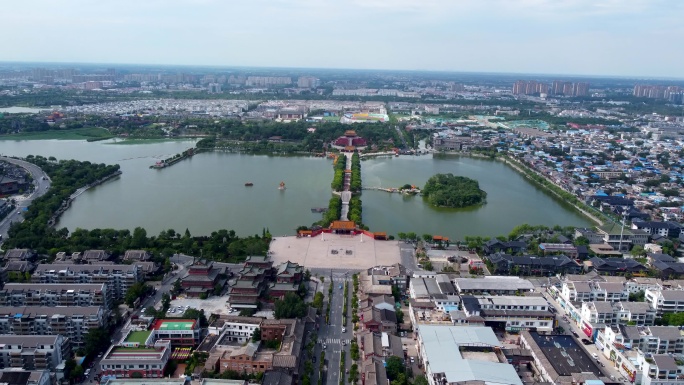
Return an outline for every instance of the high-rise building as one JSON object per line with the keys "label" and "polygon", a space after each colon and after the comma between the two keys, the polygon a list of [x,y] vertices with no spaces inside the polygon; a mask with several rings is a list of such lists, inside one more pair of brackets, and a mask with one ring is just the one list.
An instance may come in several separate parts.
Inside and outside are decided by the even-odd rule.
{"label": "high-rise building", "polygon": [[579,83],[574,83],[573,87],[573,91],[572,95],[575,96],[587,96],[589,92],[589,83],[585,82],[577,82]]}
{"label": "high-rise building", "polygon": [[217,94],[222,92],[222,89],[220,84],[218,83],[209,83],[208,86],[208,92],[213,94]]}
{"label": "high-rise building", "polygon": [[307,76],[303,76],[298,78],[298,82],[297,84],[299,88],[316,88],[320,85],[320,81],[318,78]]}

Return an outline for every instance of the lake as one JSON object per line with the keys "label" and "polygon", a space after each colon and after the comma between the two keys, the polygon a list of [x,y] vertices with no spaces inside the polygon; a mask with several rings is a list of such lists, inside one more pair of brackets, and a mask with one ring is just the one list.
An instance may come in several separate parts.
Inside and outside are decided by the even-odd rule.
{"label": "lake", "polygon": [[[180,152],[195,145],[193,141],[137,142],[130,144],[115,144],[111,141],[89,143],[84,141],[35,140],[31,141],[0,141],[0,153],[6,155],[25,156],[30,154],[121,165],[122,176],[88,191],[76,199],[72,206],[61,218],[59,226],[69,228],[125,228],[144,227],[150,235],[171,228],[182,233],[187,228],[193,235],[206,234],[222,228],[235,230],[240,236],[260,233],[265,226],[275,235],[292,235],[298,225],[309,225],[321,218],[320,214],[312,213],[310,208],[327,206],[333,172],[330,159],[308,157],[284,157],[213,152],[199,154],[160,171],[148,168],[158,160]],[[362,162],[363,186],[397,187],[407,183],[423,185],[432,174],[448,172],[477,179],[488,194],[488,203],[481,207],[459,210],[433,209],[423,202],[421,197],[409,197],[378,191],[363,191],[363,221],[374,231],[383,231],[395,235],[399,232],[433,233],[461,239],[464,235],[482,235],[493,236],[507,233],[519,223],[586,226],[591,222],[528,182],[508,166],[496,161],[468,158],[434,158],[430,156],[404,156],[396,158],[377,158]],[[282,191],[277,188],[282,180],[288,188]],[[254,187],[245,187],[246,182],[252,182]]]}

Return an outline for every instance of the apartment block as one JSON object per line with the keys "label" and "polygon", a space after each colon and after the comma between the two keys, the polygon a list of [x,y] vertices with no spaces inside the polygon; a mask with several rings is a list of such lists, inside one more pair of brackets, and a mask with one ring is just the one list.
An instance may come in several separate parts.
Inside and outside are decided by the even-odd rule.
{"label": "apartment block", "polygon": [[616,344],[629,349],[637,349],[644,353],[653,354],[680,354],[684,353],[684,337],[681,332],[677,327],[662,326],[634,326],[621,325],[605,328],[602,332],[601,342],[604,346]]}
{"label": "apartment block", "polygon": [[634,323],[640,326],[649,325],[653,325],[657,313],[647,303],[637,302],[617,302],[613,303],[605,301],[598,301],[594,302],[582,302],[581,315],[583,320],[592,324],[603,324],[613,326],[620,324]]}
{"label": "apartment block", "polygon": [[83,265],[76,265],[72,264],[68,265],[56,264],[39,264],[31,278],[32,283],[76,284],[91,283],[107,283],[113,299],[123,299],[128,289],[134,284],[143,280],[143,276],[138,265],[128,265],[101,264]]}
{"label": "apartment block", "polygon": [[58,284],[14,283],[7,283],[0,292],[0,306],[45,306],[49,307],[58,306],[102,306],[108,309],[111,307],[112,301],[111,295],[107,285],[103,283],[89,284]]}
{"label": "apartment block", "polygon": [[106,325],[107,313],[104,308],[95,306],[79,307],[49,307],[35,306],[33,307],[0,307],[0,334],[25,335],[44,335],[60,334],[69,338],[74,348],[82,346],[86,335],[90,329]]}
{"label": "apartment block", "polygon": [[27,370],[49,370],[54,371],[59,364],[69,355],[69,345],[68,338],[65,338],[61,335],[27,335],[23,336],[9,335],[0,335],[0,369],[9,368],[21,368]]}
{"label": "apartment block", "polygon": [[649,303],[656,312],[659,317],[664,313],[680,312],[684,311],[684,290],[645,290],[645,301]]}
{"label": "apartment block", "polygon": [[549,305],[544,298],[538,297],[503,296],[480,296],[462,295],[463,310],[466,317],[482,317],[486,323],[497,323],[505,327],[506,331],[517,331],[529,329],[534,329],[542,331],[552,331],[555,317],[549,309]]}

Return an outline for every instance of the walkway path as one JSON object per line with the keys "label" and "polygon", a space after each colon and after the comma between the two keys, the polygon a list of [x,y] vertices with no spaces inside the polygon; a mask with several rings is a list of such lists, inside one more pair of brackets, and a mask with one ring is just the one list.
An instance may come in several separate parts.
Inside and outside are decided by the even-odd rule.
{"label": "walkway path", "polygon": [[348,219],[349,206],[349,202],[352,196],[350,189],[350,183],[351,173],[346,172],[346,170],[351,170],[352,157],[353,153],[345,153],[346,157],[346,162],[344,178],[344,188],[341,194],[342,203],[342,207],[341,211],[340,220],[347,221]]}

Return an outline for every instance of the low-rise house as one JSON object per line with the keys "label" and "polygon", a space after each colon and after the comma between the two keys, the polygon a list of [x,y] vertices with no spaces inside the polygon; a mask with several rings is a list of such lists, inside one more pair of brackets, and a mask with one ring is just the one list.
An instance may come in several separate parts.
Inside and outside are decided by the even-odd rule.
{"label": "low-rise house", "polygon": [[53,382],[51,372],[48,370],[24,370],[16,368],[10,368],[6,369],[0,369],[0,383],[11,385],[51,385]]}
{"label": "low-rise house", "polygon": [[515,256],[504,254],[494,254],[487,257],[494,267],[493,274],[504,274],[523,275],[527,276],[532,275],[540,275],[544,276],[562,274],[560,275],[571,274],[576,274],[580,273],[582,269],[581,265],[574,260],[564,255],[557,255],[542,257],[533,255]]}
{"label": "low-rise house", "polygon": [[681,233],[681,227],[682,227],[679,223],[671,221],[660,222],[654,221],[636,221],[636,220],[632,222],[632,229],[637,229],[642,230],[651,235],[659,235],[664,237],[673,238],[678,238]]}
{"label": "low-rise house", "polygon": [[396,313],[393,311],[372,308],[374,309],[369,309],[361,313],[360,317],[360,321],[364,329],[374,332],[385,332],[394,334],[397,330],[397,320]]}
{"label": "low-rise house", "polygon": [[633,259],[611,258],[604,258],[594,257],[589,260],[591,268],[595,270],[600,274],[615,275],[636,274],[640,274],[644,273],[648,270],[645,266]]}
{"label": "low-rise house", "polygon": [[28,249],[10,249],[5,252],[4,257],[4,261],[29,261],[33,260],[36,256],[36,252],[32,250]]}
{"label": "low-rise house", "polygon": [[372,358],[383,360],[391,356],[404,357],[402,342],[400,337],[383,332],[384,333],[377,333],[366,330],[358,333],[356,337],[361,357],[361,361]]}
{"label": "low-rise house", "polygon": [[128,261],[135,262],[133,261],[141,262],[145,262],[150,260],[152,256],[150,253],[144,250],[127,250],[124,255],[123,261]]}
{"label": "low-rise house", "polygon": [[220,359],[220,371],[232,370],[236,372],[249,374],[262,373],[273,368],[273,354],[263,352],[259,352],[259,346],[260,342],[250,342],[233,350],[228,350],[224,352]]}
{"label": "low-rise house", "polygon": [[111,254],[103,250],[85,250],[82,255],[82,259],[87,263],[98,264],[96,263],[106,261],[110,258]]}
{"label": "low-rise house", "polygon": [[208,328],[208,333],[220,336],[219,338],[228,342],[244,343],[250,340],[255,330],[260,326],[263,319],[256,317],[228,316],[222,315],[210,324]]}
{"label": "low-rise house", "polygon": [[100,362],[101,376],[113,376],[117,378],[163,378],[165,369],[171,356],[171,342],[167,340],[157,340],[153,346],[147,347],[143,346],[131,347],[112,345],[106,353]]}
{"label": "low-rise house", "polygon": [[486,255],[497,253],[504,253],[515,254],[522,253],[526,252],[527,248],[527,243],[520,241],[501,241],[497,239],[493,239],[484,243],[483,250]]}
{"label": "low-rise house", "polygon": [[486,276],[481,278],[456,278],[452,279],[453,284],[460,295],[467,294],[481,294],[514,295],[517,293],[531,292],[534,288],[533,284],[528,280],[517,277],[495,276]]}

